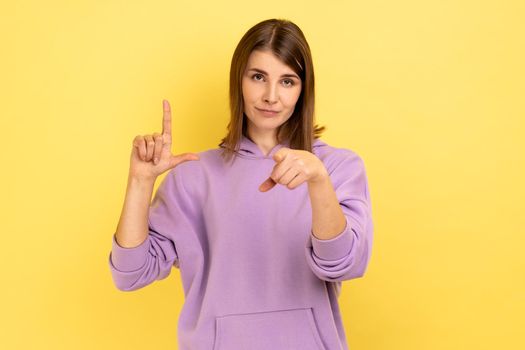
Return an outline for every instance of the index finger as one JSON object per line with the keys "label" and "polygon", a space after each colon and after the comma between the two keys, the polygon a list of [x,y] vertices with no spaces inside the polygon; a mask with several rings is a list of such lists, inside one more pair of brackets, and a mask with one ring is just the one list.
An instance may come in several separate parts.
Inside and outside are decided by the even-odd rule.
{"label": "index finger", "polygon": [[167,100],[163,100],[163,122],[162,135],[167,134],[171,136],[171,112],[169,103]]}

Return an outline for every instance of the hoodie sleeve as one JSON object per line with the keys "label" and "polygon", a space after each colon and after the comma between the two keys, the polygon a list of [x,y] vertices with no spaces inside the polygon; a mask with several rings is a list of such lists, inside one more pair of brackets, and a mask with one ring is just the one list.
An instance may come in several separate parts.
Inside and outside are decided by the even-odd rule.
{"label": "hoodie sleeve", "polygon": [[[145,241],[136,247],[126,248],[117,244],[115,232],[112,237],[112,247],[109,257],[109,265],[114,283],[119,290],[126,291],[133,291],[159,280],[166,278],[170,273],[173,265],[179,269],[179,257],[175,240],[176,234],[187,235],[192,228],[189,212],[189,198],[184,188],[178,166],[169,171],[162,181],[149,208],[148,219],[149,234]],[[174,173],[175,168],[177,173]]]}
{"label": "hoodie sleeve", "polygon": [[311,231],[306,250],[307,261],[314,274],[321,279],[331,282],[339,282],[364,276],[371,254],[373,235],[373,225],[371,213],[371,203],[367,178],[363,160],[356,154],[352,152],[344,152],[343,160],[336,165],[330,176],[335,191],[346,219],[346,225],[342,232],[329,240],[322,240],[315,237]]}

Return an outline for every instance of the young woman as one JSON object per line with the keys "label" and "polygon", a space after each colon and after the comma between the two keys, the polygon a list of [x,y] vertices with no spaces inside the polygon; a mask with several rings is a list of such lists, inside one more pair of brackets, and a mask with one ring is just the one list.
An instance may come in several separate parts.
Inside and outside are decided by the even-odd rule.
{"label": "young woman", "polygon": [[[173,266],[180,270],[185,296],[178,326],[179,350],[221,350],[348,349],[338,303],[342,281],[364,276],[371,254],[373,228],[369,190],[363,159],[350,149],[332,147],[318,138],[324,128],[314,127],[314,73],[310,50],[302,31],[292,21],[271,19],[256,24],[241,39],[232,57],[230,79],[230,98],[231,116],[227,134],[217,148],[197,153],[171,154],[171,109],[165,100],[162,134],[137,136],[133,143],[127,191],[123,211],[112,243],[109,264],[115,285],[122,291],[136,290],[168,276]],[[155,178],[167,172],[150,205]]]}

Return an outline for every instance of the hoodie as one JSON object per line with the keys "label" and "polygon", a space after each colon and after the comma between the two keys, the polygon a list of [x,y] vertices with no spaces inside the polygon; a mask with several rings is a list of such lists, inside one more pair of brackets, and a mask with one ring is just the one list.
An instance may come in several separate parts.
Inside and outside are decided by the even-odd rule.
{"label": "hoodie", "polygon": [[279,183],[267,192],[260,192],[258,188],[270,175],[275,165],[273,155],[282,147],[288,147],[288,143],[277,144],[266,157],[255,143],[243,134],[234,163],[226,163],[220,155],[222,146],[198,153],[201,160],[184,162],[169,170],[159,186],[150,205],[148,218],[149,234],[145,241],[136,247],[126,248],[119,245],[113,235],[109,266],[115,286],[121,291],[134,291],[169,276],[173,267],[179,269],[185,298],[178,321],[177,336],[180,350],[347,350],[348,346],[338,303],[342,281],[363,277],[371,255],[373,228],[369,188],[363,160],[352,150],[330,146],[319,138],[315,140],[312,151],[325,165],[346,219],[345,229],[330,240],[317,239],[312,232],[312,211],[306,182],[291,190]]}

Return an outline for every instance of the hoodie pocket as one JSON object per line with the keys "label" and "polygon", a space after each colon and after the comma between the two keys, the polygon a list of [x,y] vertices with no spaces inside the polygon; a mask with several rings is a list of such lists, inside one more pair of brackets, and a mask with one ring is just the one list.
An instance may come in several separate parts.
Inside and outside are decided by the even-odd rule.
{"label": "hoodie pocket", "polygon": [[314,318],[312,308],[298,308],[296,309],[280,310],[264,312],[237,314],[216,317],[216,330],[213,350],[235,350],[239,349],[262,350],[327,350],[322,342],[318,328]]}

